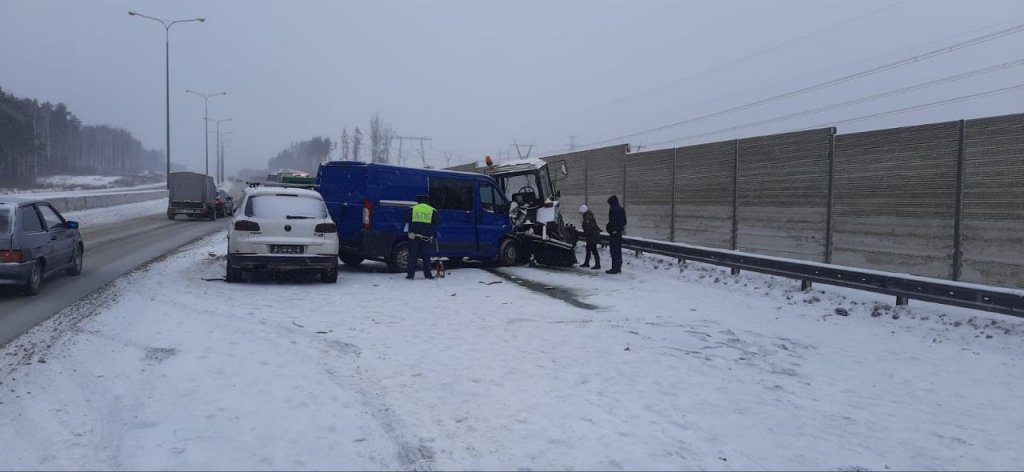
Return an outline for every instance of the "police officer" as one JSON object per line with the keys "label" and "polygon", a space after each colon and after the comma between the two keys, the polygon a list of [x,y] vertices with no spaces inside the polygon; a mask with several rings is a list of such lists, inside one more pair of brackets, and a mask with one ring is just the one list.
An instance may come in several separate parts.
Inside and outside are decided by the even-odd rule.
{"label": "police officer", "polygon": [[430,272],[430,260],[435,234],[434,227],[439,224],[438,211],[428,204],[428,195],[417,195],[417,204],[412,207],[408,217],[409,245],[407,264],[407,279],[414,279],[417,259],[421,259],[425,278],[434,279]]}

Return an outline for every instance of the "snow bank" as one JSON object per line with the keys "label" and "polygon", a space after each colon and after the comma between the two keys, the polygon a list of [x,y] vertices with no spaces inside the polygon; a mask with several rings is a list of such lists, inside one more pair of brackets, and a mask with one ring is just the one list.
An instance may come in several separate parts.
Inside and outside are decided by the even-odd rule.
{"label": "snow bank", "polygon": [[446,279],[408,281],[373,262],[342,273],[338,284],[265,279],[234,286],[215,279],[224,275],[224,232],[117,281],[109,290],[74,306],[0,350],[0,406],[2,413],[0,468],[7,469],[721,469],[1011,469],[1024,462],[1024,405],[1017,401],[1024,382],[1024,321],[1002,316],[918,303],[908,308],[887,306],[888,297],[832,287],[800,292],[798,282],[757,274],[730,275],[721,268],[660,258],[626,256],[625,272],[615,277],[589,270],[501,269],[498,275],[471,268],[453,270]]}
{"label": "snow bank", "polygon": [[85,210],[62,213],[66,219],[79,222],[83,230],[88,227],[115,223],[145,216],[166,214],[168,202],[164,199],[158,199],[123,205]]}

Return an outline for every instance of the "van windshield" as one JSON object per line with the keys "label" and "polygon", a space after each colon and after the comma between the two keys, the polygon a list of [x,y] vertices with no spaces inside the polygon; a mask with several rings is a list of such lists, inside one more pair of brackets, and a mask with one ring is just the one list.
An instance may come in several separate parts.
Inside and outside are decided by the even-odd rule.
{"label": "van windshield", "polygon": [[322,200],[310,197],[291,194],[278,194],[276,195],[263,195],[250,198],[246,204],[245,215],[250,217],[272,219],[299,219],[310,218],[321,219],[327,217],[327,210]]}
{"label": "van windshield", "polygon": [[6,234],[10,233],[12,224],[11,223],[11,213],[10,209],[6,208],[0,208],[0,234]]}

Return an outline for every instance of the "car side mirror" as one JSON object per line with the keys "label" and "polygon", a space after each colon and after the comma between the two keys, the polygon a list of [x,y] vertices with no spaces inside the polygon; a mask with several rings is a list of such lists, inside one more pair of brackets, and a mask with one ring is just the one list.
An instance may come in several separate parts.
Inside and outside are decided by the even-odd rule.
{"label": "car side mirror", "polygon": [[79,227],[79,223],[75,221],[67,221],[64,226],[68,229],[78,229]]}

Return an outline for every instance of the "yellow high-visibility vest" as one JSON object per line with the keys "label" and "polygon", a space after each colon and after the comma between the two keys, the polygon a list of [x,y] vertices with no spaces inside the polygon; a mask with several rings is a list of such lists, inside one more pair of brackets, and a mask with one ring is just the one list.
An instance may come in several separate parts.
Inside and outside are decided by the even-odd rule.
{"label": "yellow high-visibility vest", "polygon": [[412,207],[412,223],[422,223],[431,224],[433,218],[434,208],[428,204],[424,203],[420,203]]}

